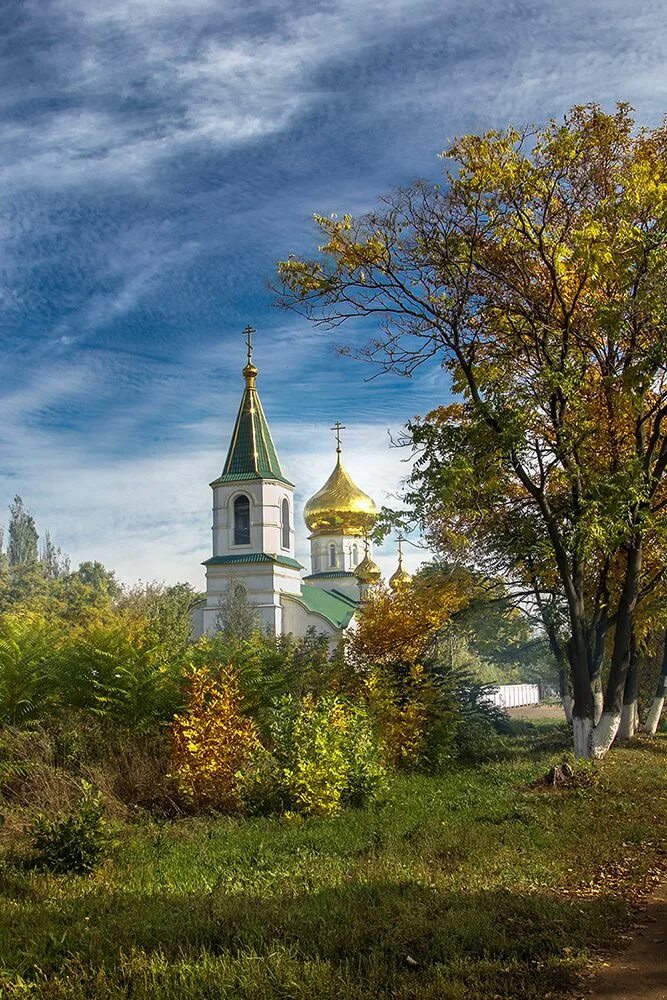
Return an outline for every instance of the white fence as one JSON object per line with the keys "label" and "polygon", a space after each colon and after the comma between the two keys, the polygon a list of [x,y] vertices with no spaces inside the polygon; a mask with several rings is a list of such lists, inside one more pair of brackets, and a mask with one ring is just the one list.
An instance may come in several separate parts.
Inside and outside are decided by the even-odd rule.
{"label": "white fence", "polygon": [[539,686],[536,684],[510,684],[496,687],[489,693],[489,701],[496,706],[504,708],[508,708],[539,704],[540,699],[539,694]]}

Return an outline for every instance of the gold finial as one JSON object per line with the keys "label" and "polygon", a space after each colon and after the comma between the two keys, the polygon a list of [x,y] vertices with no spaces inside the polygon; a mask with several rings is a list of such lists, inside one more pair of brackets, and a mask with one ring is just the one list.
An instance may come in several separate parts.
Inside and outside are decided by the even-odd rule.
{"label": "gold finial", "polygon": [[340,421],[336,421],[335,425],[330,429],[336,432],[337,447],[336,450],[339,458],[342,450],[341,447],[341,430],[346,429],[345,425],[341,425]]}
{"label": "gold finial", "polygon": [[253,356],[253,349],[252,336],[256,331],[249,323],[243,332],[246,336],[247,356],[247,364],[243,370],[243,374],[245,378],[247,387],[250,388],[255,388],[255,380],[258,373],[258,369],[254,365],[252,360]]}

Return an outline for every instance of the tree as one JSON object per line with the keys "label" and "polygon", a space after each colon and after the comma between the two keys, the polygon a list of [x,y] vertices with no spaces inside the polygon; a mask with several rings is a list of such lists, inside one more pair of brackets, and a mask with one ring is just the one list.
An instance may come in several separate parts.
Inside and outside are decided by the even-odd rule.
{"label": "tree", "polygon": [[667,685],[667,631],[665,631],[660,675],[658,681],[654,697],[651,703],[644,727],[644,731],[650,735],[655,735],[659,724],[664,704]]}
{"label": "tree", "polygon": [[423,659],[451,619],[453,614],[467,602],[454,573],[447,579],[430,576],[420,577],[394,592],[385,588],[377,588],[363,608],[358,620],[358,626],[349,639],[348,651],[353,660],[362,663],[382,664],[399,662],[409,666]]}
{"label": "tree", "polygon": [[17,495],[10,507],[10,519],[8,533],[9,538],[7,555],[10,566],[16,566],[37,561],[38,555],[38,536],[33,515],[25,509],[22,498]]}
{"label": "tree", "polygon": [[247,639],[259,628],[260,622],[257,610],[249,600],[247,590],[244,585],[230,580],[220,601],[217,617],[217,625],[225,634],[241,639]]}
{"label": "tree", "polygon": [[101,598],[114,597],[120,593],[120,586],[116,580],[114,571],[108,570],[99,561],[84,561],[79,566],[74,575],[84,584],[91,589],[94,594]]}
{"label": "tree", "polygon": [[[416,512],[427,531],[432,520],[448,529],[442,538],[443,550],[464,531],[471,548],[526,582],[532,573],[538,590],[556,594],[566,614],[568,659],[574,694],[574,750],[581,756],[604,756],[620,725],[636,608],[664,574],[667,383],[667,126],[635,133],[631,110],[622,104],[612,116],[592,105],[574,108],[564,119],[531,132],[514,129],[460,138],[445,155],[457,165],[443,189],[419,183],[386,199],[382,208],[361,220],[315,217],[324,236],[321,259],[281,261],[282,301],[315,321],[337,324],[364,316],[381,321],[382,329],[360,355],[383,370],[411,375],[419,365],[436,358],[449,375],[456,399],[411,427],[419,453],[407,501],[423,490],[428,499]],[[592,682],[600,677],[605,644],[609,643],[609,666],[601,718],[596,722]],[[645,564],[645,543],[650,536],[657,559]]]}
{"label": "tree", "polygon": [[50,580],[55,580],[69,573],[70,569],[70,562],[69,557],[62,552],[61,548],[56,546],[52,540],[49,531],[46,531],[40,554],[40,561],[43,567],[46,578]]}

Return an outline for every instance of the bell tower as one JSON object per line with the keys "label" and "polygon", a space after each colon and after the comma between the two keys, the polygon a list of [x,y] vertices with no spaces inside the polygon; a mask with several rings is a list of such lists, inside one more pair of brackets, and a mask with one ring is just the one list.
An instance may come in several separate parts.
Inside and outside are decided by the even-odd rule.
{"label": "bell tower", "polygon": [[241,584],[245,589],[249,601],[256,608],[264,627],[277,635],[283,632],[281,594],[301,594],[300,565],[294,557],[294,485],[283,474],[256,386],[259,371],[253,362],[252,326],[245,329],[248,362],[242,372],[245,384],[226,460],[221,475],[210,484],[213,492],[212,557],[206,560],[206,602],[203,612],[203,631],[211,634],[220,628],[220,610],[229,588]]}

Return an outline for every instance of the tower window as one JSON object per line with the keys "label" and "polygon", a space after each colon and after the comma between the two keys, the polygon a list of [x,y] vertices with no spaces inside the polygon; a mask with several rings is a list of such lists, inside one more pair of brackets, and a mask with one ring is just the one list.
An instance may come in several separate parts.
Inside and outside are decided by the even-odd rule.
{"label": "tower window", "polygon": [[289,503],[286,497],[282,501],[282,546],[285,550],[290,548],[290,516]]}
{"label": "tower window", "polygon": [[355,543],[352,548],[352,563],[355,568],[358,563],[358,547]]}
{"label": "tower window", "polygon": [[234,544],[239,545],[250,544],[250,502],[248,497],[244,495],[239,495],[234,502]]}
{"label": "tower window", "polygon": [[336,564],[336,550],[335,545],[332,544],[330,547],[330,566],[335,568]]}

